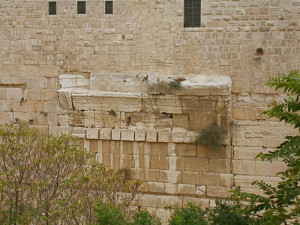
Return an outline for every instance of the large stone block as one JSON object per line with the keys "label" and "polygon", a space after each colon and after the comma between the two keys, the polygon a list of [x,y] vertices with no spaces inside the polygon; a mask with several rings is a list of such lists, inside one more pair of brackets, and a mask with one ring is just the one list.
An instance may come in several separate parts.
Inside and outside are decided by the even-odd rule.
{"label": "large stone block", "polygon": [[121,140],[126,141],[134,141],[134,130],[121,130]]}
{"label": "large stone block", "polygon": [[203,172],[207,172],[208,170],[208,161],[207,159],[195,158],[186,157],[185,159],[184,157],[184,170],[187,171]]}
{"label": "large stone block", "polygon": [[97,128],[87,128],[86,133],[87,140],[88,139],[99,139],[99,129]]}

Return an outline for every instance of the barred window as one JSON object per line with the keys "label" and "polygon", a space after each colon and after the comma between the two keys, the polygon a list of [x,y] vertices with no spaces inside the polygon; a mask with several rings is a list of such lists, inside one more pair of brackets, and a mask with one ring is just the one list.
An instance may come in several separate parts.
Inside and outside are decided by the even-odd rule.
{"label": "barred window", "polygon": [[184,27],[200,27],[201,23],[201,0],[185,0],[184,3]]}
{"label": "barred window", "polygon": [[113,14],[113,1],[105,1],[105,14]]}
{"label": "barred window", "polygon": [[49,10],[49,15],[56,15],[56,2],[49,2],[49,8],[48,6]]}
{"label": "barred window", "polygon": [[77,14],[86,14],[86,1],[77,1]]}

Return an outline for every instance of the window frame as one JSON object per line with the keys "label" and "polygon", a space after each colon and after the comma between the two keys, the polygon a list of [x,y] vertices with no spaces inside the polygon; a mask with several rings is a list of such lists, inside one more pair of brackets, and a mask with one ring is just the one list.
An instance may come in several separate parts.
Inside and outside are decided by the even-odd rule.
{"label": "window frame", "polygon": [[201,27],[201,0],[184,0],[184,28],[194,28]]}
{"label": "window frame", "polygon": [[[85,15],[86,13],[86,5],[87,7],[86,1],[77,1],[77,14],[80,15]],[[83,6],[80,6],[80,4],[83,4],[84,6],[84,11],[85,12],[81,11]]]}
{"label": "window frame", "polygon": [[113,14],[113,10],[114,12],[113,7],[113,1],[109,0],[107,1],[105,1],[105,14],[108,15]]}
{"label": "window frame", "polygon": [[[48,4],[48,15],[57,15],[57,2],[55,1],[49,1]],[[54,8],[52,8],[53,6]],[[54,9],[54,11],[52,10]]]}

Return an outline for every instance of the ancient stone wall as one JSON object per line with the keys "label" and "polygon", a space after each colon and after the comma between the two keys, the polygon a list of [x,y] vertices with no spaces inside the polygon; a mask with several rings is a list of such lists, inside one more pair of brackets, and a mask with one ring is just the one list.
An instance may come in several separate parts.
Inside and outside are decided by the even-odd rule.
{"label": "ancient stone wall", "polygon": [[[227,197],[229,188],[239,185],[248,190],[258,192],[250,184],[253,179],[263,179],[273,183],[277,183],[276,172],[285,169],[282,162],[268,163],[253,159],[260,151],[268,151],[280,143],[285,135],[296,133],[293,129],[273,120],[268,119],[261,114],[271,100],[282,100],[284,96],[271,90],[264,85],[268,77],[299,68],[300,58],[300,2],[296,0],[214,0],[201,0],[201,28],[183,28],[183,0],[114,0],[114,14],[104,15],[104,0],[87,0],[87,15],[77,15],[75,0],[57,0],[57,15],[48,15],[48,0],[0,0],[0,123],[24,121],[35,127],[48,130],[52,134],[68,133],[85,139],[85,146],[96,154],[98,159],[108,166],[116,168],[128,168],[131,176],[146,179],[145,194],[141,199],[145,206],[166,220],[167,214],[162,208],[167,204],[177,203],[181,205],[189,201],[197,201],[204,206],[213,205],[214,199]],[[217,151],[206,146],[194,144],[195,135],[213,122],[228,129],[228,136]],[[185,78],[182,90],[168,90],[168,82],[180,78]],[[214,79],[218,76],[220,81],[230,77],[230,86],[222,86]],[[193,80],[198,75],[203,78],[201,82]],[[190,85],[199,82],[197,87]],[[209,79],[215,80],[210,84]]]}

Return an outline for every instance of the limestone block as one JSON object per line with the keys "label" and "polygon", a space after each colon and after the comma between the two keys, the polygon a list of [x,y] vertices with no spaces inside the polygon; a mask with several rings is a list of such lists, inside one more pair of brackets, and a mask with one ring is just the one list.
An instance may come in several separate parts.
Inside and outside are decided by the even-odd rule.
{"label": "limestone block", "polygon": [[129,154],[133,155],[134,153],[134,142],[123,141],[123,153],[125,154]]}
{"label": "limestone block", "polygon": [[90,84],[89,79],[85,78],[83,75],[79,75],[75,74],[76,75],[68,74],[61,74],[59,77],[59,84],[60,84],[62,88],[73,88],[78,87],[80,88],[85,87],[89,87]]}
{"label": "limestone block", "polygon": [[6,99],[9,100],[14,100],[20,102],[23,97],[23,93],[24,94],[22,89],[20,88],[7,88],[5,89],[6,95]]}
{"label": "limestone block", "polygon": [[100,128],[100,139],[103,140],[111,140],[112,138],[112,129],[110,128]]}
{"label": "limestone block", "polygon": [[181,173],[180,171],[176,171],[164,170],[165,171],[161,171],[160,176],[160,180],[161,180],[166,183],[172,183],[176,184],[181,182]]}
{"label": "limestone block", "polygon": [[81,138],[85,138],[86,136],[86,132],[85,128],[81,127],[74,127],[73,126],[71,135],[74,137]]}
{"label": "limestone block", "polygon": [[99,139],[99,129],[97,128],[87,128],[86,133],[87,140],[88,139]]}
{"label": "limestone block", "polygon": [[141,198],[141,202],[144,207],[157,207],[157,196],[155,195],[144,194],[146,195],[142,195]]}
{"label": "limestone block", "polygon": [[[173,194],[173,195],[178,193],[178,185],[173,183],[165,183],[165,189],[164,193],[169,194]],[[169,195],[168,198],[170,198]]]}
{"label": "limestone block", "polygon": [[37,88],[38,90],[39,86],[39,77],[27,77],[26,87],[30,89],[35,88]]}
{"label": "limestone block", "polygon": [[230,173],[231,171],[231,160],[229,159],[209,159],[209,172],[215,172],[226,173]]}
{"label": "limestone block", "polygon": [[149,142],[157,142],[157,131],[155,130],[147,130],[146,133],[146,141]]}
{"label": "limestone block", "polygon": [[97,153],[98,152],[98,148],[99,142],[98,140],[90,140],[89,143],[89,151],[92,153]]}
{"label": "limestone block", "polygon": [[123,167],[126,168],[134,168],[134,166],[133,155],[124,154],[123,163]]}
{"label": "limestone block", "polygon": [[207,159],[195,158],[186,157],[185,159],[184,157],[184,170],[187,171],[203,172],[207,172],[208,170],[208,161]]}
{"label": "limestone block", "polygon": [[201,145],[197,145],[197,157],[202,158],[207,158],[207,146]]}
{"label": "limestone block", "polygon": [[231,195],[229,191],[231,191],[231,188],[229,187],[213,186],[207,186],[207,196],[210,197],[223,198],[227,198],[231,196],[229,195]]}
{"label": "limestone block", "polygon": [[159,180],[160,180],[160,170],[158,169],[150,169],[146,172],[148,172],[147,178],[148,177],[147,181],[156,182]]}
{"label": "limestone block", "polygon": [[57,126],[58,124],[58,120],[57,113],[47,113],[47,122],[49,126]]}
{"label": "limestone block", "polygon": [[47,101],[45,102],[44,103],[44,111],[47,112],[54,112],[54,113],[58,111],[58,105],[57,101]]}
{"label": "limestone block", "polygon": [[153,169],[166,169],[164,170],[168,169],[168,158],[164,156],[160,156],[154,155],[150,157],[150,168]]}
{"label": "limestone block", "polygon": [[[234,159],[241,159],[254,160],[256,156],[257,155],[261,152],[265,152],[263,147],[234,147]],[[270,150],[272,149],[267,149]]]}
{"label": "limestone block", "polygon": [[121,140],[128,141],[134,141],[134,130],[121,130]]}
{"label": "limestone block", "polygon": [[139,129],[137,130],[135,130],[135,141],[145,141],[146,134],[145,130]]}
{"label": "limestone block", "polygon": [[199,197],[205,197],[206,195],[206,186],[202,185],[200,186],[196,186],[196,196]]}
{"label": "limestone block", "polygon": [[159,182],[148,182],[147,185],[147,192],[150,193],[163,193],[164,191],[164,184]]}
{"label": "limestone block", "polygon": [[220,174],[218,173],[204,172],[200,172],[199,175],[199,184],[204,185],[209,185],[216,186],[220,185]]}
{"label": "limestone block", "polygon": [[168,144],[166,143],[150,143],[150,154],[152,155],[167,156],[168,154]]}
{"label": "limestone block", "polygon": [[0,99],[3,100],[6,98],[6,92],[5,88],[0,88]]}
{"label": "limestone block", "polygon": [[163,208],[169,205],[170,204],[169,197],[170,196],[157,196],[157,205],[159,208]]}
{"label": "limestone block", "polygon": [[173,126],[176,127],[181,127],[187,130],[189,130],[189,119],[188,115],[173,114]]}
{"label": "limestone block", "polygon": [[112,140],[121,140],[121,130],[119,128],[116,128],[112,129]]}
{"label": "limestone block", "polygon": [[199,173],[197,172],[193,172],[183,171],[182,174],[182,183],[185,184],[194,184],[198,185],[199,183]]}
{"label": "limestone block", "polygon": [[190,114],[189,117],[189,126],[192,131],[200,131],[212,123],[216,121],[217,118],[216,115],[212,114],[213,115],[201,114]]}
{"label": "limestone block", "polygon": [[159,130],[158,133],[158,142],[171,142],[171,133],[172,135],[171,131],[167,130]]}
{"label": "limestone block", "polygon": [[281,181],[280,177],[274,177],[258,176],[240,175],[235,175],[234,178],[234,182],[235,186],[239,186],[244,187],[253,188],[252,182],[256,180],[261,181],[263,181],[267,183],[273,185],[271,186],[275,186]]}
{"label": "limestone block", "polygon": [[220,174],[220,184],[221,186],[232,187],[233,185],[233,181],[234,175],[232,174]]}
{"label": "limestone block", "polygon": [[257,115],[255,108],[247,106],[235,106],[232,111],[233,115],[233,119],[238,120],[256,120],[256,113]]}
{"label": "limestone block", "polygon": [[178,193],[182,195],[195,195],[196,193],[196,185],[186,184],[178,184]]}

